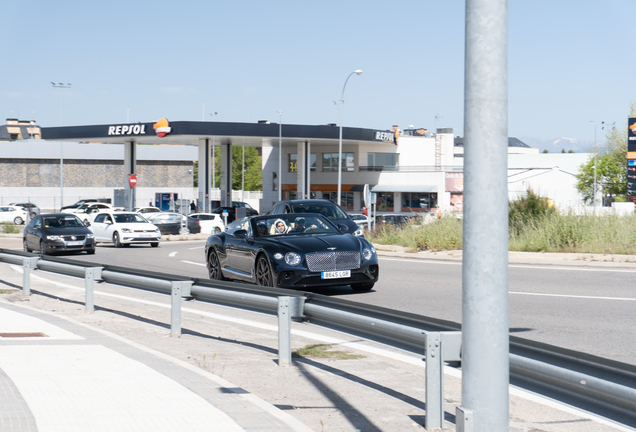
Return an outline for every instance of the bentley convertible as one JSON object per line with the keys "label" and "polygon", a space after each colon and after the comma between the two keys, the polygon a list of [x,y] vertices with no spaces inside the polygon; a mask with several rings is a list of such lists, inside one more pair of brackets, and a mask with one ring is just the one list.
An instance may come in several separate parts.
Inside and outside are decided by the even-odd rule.
{"label": "bentley convertible", "polygon": [[210,278],[217,280],[238,280],[265,286],[296,289],[311,287],[320,287],[350,285],[353,290],[362,292],[371,290],[379,276],[379,266],[375,249],[366,239],[347,234],[347,225],[336,226],[321,214],[304,214],[263,215],[235,220],[225,232],[210,236],[206,242],[205,255]]}

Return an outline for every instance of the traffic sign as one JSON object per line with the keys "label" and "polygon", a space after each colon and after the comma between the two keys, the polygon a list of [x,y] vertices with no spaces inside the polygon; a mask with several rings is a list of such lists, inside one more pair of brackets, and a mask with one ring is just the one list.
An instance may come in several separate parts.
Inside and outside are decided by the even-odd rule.
{"label": "traffic sign", "polygon": [[136,186],[137,182],[137,178],[135,174],[130,174],[128,179],[130,187],[133,188]]}

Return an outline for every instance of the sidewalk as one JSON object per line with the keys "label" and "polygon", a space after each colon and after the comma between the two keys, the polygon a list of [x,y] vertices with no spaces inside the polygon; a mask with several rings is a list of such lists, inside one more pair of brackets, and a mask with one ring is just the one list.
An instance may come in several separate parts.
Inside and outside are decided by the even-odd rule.
{"label": "sidewalk", "polygon": [[[387,432],[425,429],[424,363],[420,357],[304,323],[293,323],[292,349],[318,343],[328,343],[336,350],[359,356],[353,359],[341,354],[330,358],[294,358],[292,367],[277,367],[276,317],[191,301],[183,304],[182,337],[169,337],[170,296],[104,284],[96,286],[94,314],[83,312],[83,280],[39,271],[32,273],[30,297],[23,297],[19,289],[22,279],[20,267],[0,263],[0,431],[211,431],[334,431]],[[510,408],[510,432],[597,432],[624,431],[628,429],[511,387]],[[454,430],[455,407],[461,402],[461,370],[445,368],[445,430]]]}

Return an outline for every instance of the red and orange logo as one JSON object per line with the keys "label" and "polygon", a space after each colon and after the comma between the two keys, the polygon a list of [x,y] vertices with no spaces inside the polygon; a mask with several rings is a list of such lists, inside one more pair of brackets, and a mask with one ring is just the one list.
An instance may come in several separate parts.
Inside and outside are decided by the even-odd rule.
{"label": "red and orange logo", "polygon": [[167,119],[163,118],[159,120],[153,125],[153,129],[155,130],[157,136],[162,137],[164,137],[171,132],[171,128]]}
{"label": "red and orange logo", "polygon": [[629,127],[634,135],[636,135],[636,122],[630,126]]}

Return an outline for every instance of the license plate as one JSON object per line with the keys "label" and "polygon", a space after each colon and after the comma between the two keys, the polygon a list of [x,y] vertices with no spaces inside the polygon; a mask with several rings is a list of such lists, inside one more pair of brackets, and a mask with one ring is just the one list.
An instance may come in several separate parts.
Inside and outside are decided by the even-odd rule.
{"label": "license plate", "polygon": [[82,241],[69,241],[65,243],[67,244],[65,245],[70,246],[79,246],[84,244],[84,242]]}
{"label": "license plate", "polygon": [[152,234],[148,233],[147,234],[143,233],[145,234],[140,234],[140,237],[146,238],[148,237],[152,237]]}
{"label": "license plate", "polygon": [[346,278],[351,276],[351,271],[349,270],[345,270],[341,271],[321,272],[321,279],[329,279],[342,278]]}

